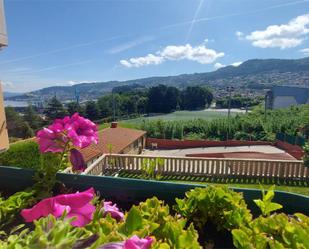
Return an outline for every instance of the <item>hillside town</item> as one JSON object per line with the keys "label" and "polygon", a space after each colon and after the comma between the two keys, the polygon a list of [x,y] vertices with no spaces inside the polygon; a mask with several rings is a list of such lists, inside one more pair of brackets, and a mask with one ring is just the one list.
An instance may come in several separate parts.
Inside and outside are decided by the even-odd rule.
{"label": "hillside town", "polygon": [[[73,45],[25,56],[17,38],[24,32],[20,20],[26,23],[35,21],[35,26],[28,25],[33,48],[51,45],[49,33],[57,25],[61,40],[68,42],[67,32],[78,35],[74,29],[77,23],[81,31],[110,34],[105,25],[98,31],[95,26],[85,25],[88,21],[108,20],[111,11],[114,20],[109,27],[122,32],[133,26],[143,31],[132,15],[138,13],[142,16],[145,27],[164,21],[164,9],[178,8],[179,14],[187,14],[194,2],[180,1],[169,3],[158,1],[136,5],[136,1],[107,1],[29,2],[30,9],[21,2],[0,1],[0,54],[0,65],[4,65],[0,93],[0,249],[43,249],[47,248],[76,249],[194,249],[231,248],[248,249],[285,248],[306,249],[309,245],[309,58],[286,59],[288,54],[277,59],[268,59],[261,55],[261,59],[250,59],[227,63],[223,58],[232,56],[222,48],[211,49],[205,46],[220,45],[220,40],[206,39],[198,45],[191,45],[193,38],[203,31],[196,32],[200,22],[211,21],[219,27],[221,20],[228,18],[236,22],[244,14],[226,14],[204,19],[198,16],[212,8],[225,12],[220,3],[198,0],[185,38],[186,44],[159,46],[156,51],[141,57],[130,57],[130,51],[151,41],[154,50],[158,37],[147,35],[131,40],[122,35],[127,43],[117,44],[118,36]],[[252,1],[259,9],[254,11],[235,0],[235,5],[243,8],[254,17],[253,22],[265,27],[247,34],[237,29],[232,45],[244,49],[250,44],[235,45],[245,41],[252,43],[253,49],[290,49],[306,42],[309,25],[309,14],[299,15],[280,25],[266,25],[266,21],[275,21],[274,16],[261,19],[256,13],[271,11],[286,20],[289,8],[299,11],[298,6],[309,6],[307,2],[287,2],[282,5],[263,6],[259,1]],[[69,85],[41,82],[37,88],[37,79],[48,79],[50,71],[56,70],[58,75],[65,74],[73,67],[81,67],[89,76],[92,68],[88,64],[99,62],[97,49],[87,53],[88,60],[58,65],[47,64],[39,69],[34,69],[38,59],[49,63],[66,51],[74,59],[76,48],[80,49],[79,59],[83,56],[83,49],[98,48],[103,42],[108,49],[103,53],[110,61],[104,65],[109,68],[113,58],[121,58],[118,64],[104,74],[124,68],[128,77],[120,77],[113,81],[69,81]],[[167,69],[171,63],[175,70],[159,71],[163,76],[149,77],[152,68],[165,63]],[[40,22],[54,15],[60,19],[45,27],[48,33],[43,32]],[[165,30],[183,26],[176,17],[169,14],[167,18],[175,18],[179,23],[158,28],[162,36]],[[196,73],[195,69],[212,63],[215,69]],[[144,66],[150,68],[147,74],[136,74]],[[186,74],[177,74],[177,69],[188,70]],[[298,50],[308,56],[308,47]],[[71,12],[70,19],[61,15]],[[163,19],[154,21],[156,14]],[[80,13],[87,18],[81,22]],[[36,17],[44,13],[43,20]],[[28,67],[21,67],[29,60]],[[287,10],[283,16],[280,9]],[[225,22],[226,27],[234,23]],[[75,69],[74,74],[82,73]]]}

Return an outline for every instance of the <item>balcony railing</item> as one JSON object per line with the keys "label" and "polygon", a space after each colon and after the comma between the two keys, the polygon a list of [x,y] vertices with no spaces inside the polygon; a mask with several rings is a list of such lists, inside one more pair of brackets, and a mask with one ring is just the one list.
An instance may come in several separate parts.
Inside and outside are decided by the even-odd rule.
{"label": "balcony railing", "polygon": [[106,154],[101,157],[86,169],[86,171],[82,174],[99,175],[108,175],[121,172],[142,173],[142,166],[150,162],[155,163],[155,171],[163,175],[199,176],[221,178],[264,178],[268,178],[292,180],[309,180],[309,169],[303,166],[303,161],[292,161],[249,159],[229,159],[207,158],[181,157],[163,156],[161,157],[153,156],[133,155],[119,154]]}

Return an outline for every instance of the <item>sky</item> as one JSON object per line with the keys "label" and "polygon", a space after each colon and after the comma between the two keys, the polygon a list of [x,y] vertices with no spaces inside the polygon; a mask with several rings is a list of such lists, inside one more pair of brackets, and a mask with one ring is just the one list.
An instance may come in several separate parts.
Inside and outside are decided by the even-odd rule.
{"label": "sky", "polygon": [[5,11],[9,46],[0,52],[0,77],[6,91],[24,92],[56,85],[72,85],[83,82],[99,82],[117,80],[125,80],[155,76],[162,76],[213,71],[221,67],[229,65],[237,66],[246,60],[258,58],[262,59],[269,58],[295,59],[309,56],[309,0],[5,0]]}

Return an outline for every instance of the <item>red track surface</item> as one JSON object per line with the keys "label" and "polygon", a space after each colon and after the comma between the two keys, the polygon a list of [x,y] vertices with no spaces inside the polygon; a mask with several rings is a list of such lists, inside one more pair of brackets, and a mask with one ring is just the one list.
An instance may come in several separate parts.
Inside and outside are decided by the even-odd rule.
{"label": "red track surface", "polygon": [[185,156],[192,157],[196,157],[215,158],[225,158],[254,159],[260,159],[279,160],[296,160],[295,158],[287,153],[272,153],[252,152],[226,152],[224,153],[213,153],[193,154],[188,154]]}

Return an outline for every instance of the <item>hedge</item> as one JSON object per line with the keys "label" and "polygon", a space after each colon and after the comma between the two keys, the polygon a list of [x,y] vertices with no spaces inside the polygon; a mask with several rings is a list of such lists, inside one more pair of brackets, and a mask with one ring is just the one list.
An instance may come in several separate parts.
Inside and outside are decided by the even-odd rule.
{"label": "hedge", "polygon": [[27,141],[23,142],[18,142],[10,145],[10,148],[6,152],[0,153],[0,165],[5,166],[13,166],[17,167],[24,168],[36,169],[40,167],[42,162],[46,161],[50,164],[55,163],[59,163],[59,157],[54,154],[49,153],[45,154],[41,154],[39,150],[38,144],[34,141]]}

